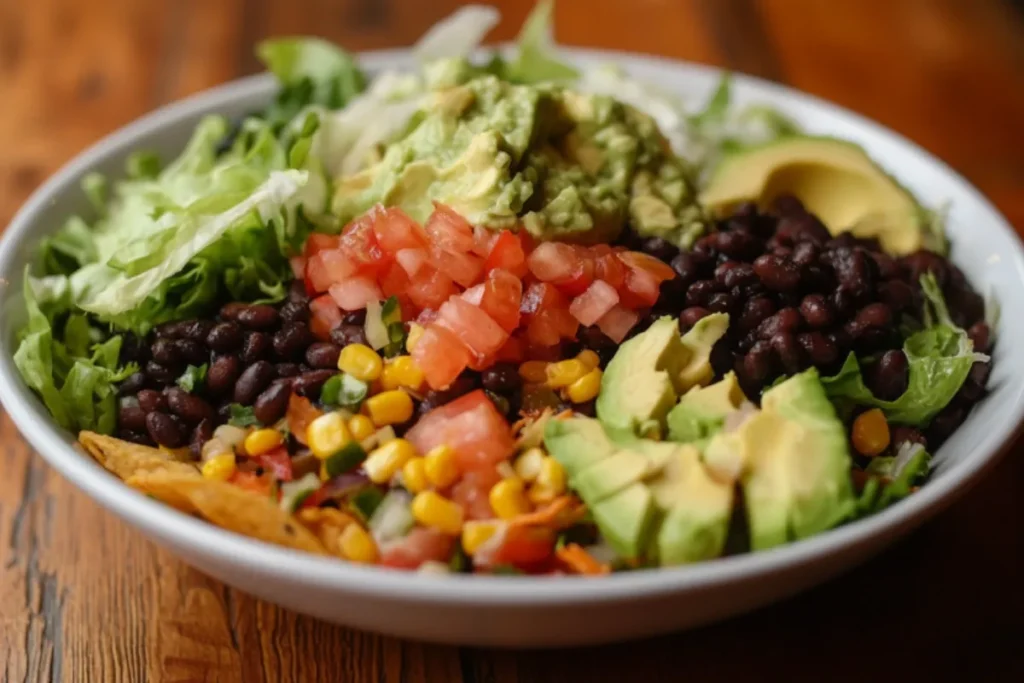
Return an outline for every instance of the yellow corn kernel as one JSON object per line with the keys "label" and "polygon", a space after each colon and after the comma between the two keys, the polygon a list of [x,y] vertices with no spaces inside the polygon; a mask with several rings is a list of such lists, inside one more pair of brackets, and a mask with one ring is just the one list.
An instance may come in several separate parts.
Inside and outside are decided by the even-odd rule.
{"label": "yellow corn kernel", "polygon": [[430,450],[424,457],[425,474],[432,485],[438,488],[444,488],[455,482],[460,473],[456,460],[455,452],[449,445],[441,444]]}
{"label": "yellow corn kernel", "polygon": [[266,428],[252,431],[246,437],[244,441],[244,448],[246,453],[251,456],[257,456],[268,452],[284,443],[283,435],[275,429]]}
{"label": "yellow corn kernel", "polygon": [[383,362],[381,358],[373,349],[363,344],[349,344],[343,348],[339,356],[338,369],[364,382],[371,382],[379,378],[383,369]]}
{"label": "yellow corn kernel", "polygon": [[374,563],[378,556],[376,544],[370,534],[357,523],[349,523],[342,532],[339,541],[340,547],[345,558],[353,562],[366,563]]}
{"label": "yellow corn kernel", "polygon": [[234,454],[225,453],[216,456],[205,462],[202,466],[201,471],[204,478],[224,481],[230,478],[234,473],[236,469],[235,457]]}
{"label": "yellow corn kernel", "polygon": [[529,361],[522,363],[519,367],[519,375],[525,382],[536,384],[544,383],[547,379],[546,371],[548,363],[544,361]]}
{"label": "yellow corn kernel", "polygon": [[411,505],[411,509],[414,519],[421,525],[437,529],[443,533],[454,536],[459,535],[463,524],[463,511],[461,506],[433,491],[423,491],[415,496]]}
{"label": "yellow corn kernel", "polygon": [[549,364],[546,369],[546,382],[549,387],[554,388],[560,388],[569,386],[591,371],[583,362],[577,359],[570,359]]}
{"label": "yellow corn kernel", "polygon": [[546,456],[540,447],[534,447],[528,449],[518,456],[514,464],[514,468],[516,475],[525,481],[532,481],[536,479],[541,470],[541,466]]}
{"label": "yellow corn kernel", "polygon": [[402,469],[402,481],[405,488],[413,493],[419,493],[426,490],[429,486],[429,482],[426,475],[424,458],[418,456],[412,458],[407,461]]}
{"label": "yellow corn kernel", "polygon": [[463,525],[461,537],[461,544],[465,553],[470,556],[474,555],[480,548],[484,544],[493,537],[498,530],[500,523],[492,520],[487,520],[483,521],[468,521]]}
{"label": "yellow corn kernel", "polygon": [[414,322],[409,324],[409,330],[406,339],[406,349],[408,353],[412,352],[425,330],[425,328]]}
{"label": "yellow corn kernel", "polygon": [[361,442],[373,435],[376,430],[376,428],[371,419],[363,415],[356,415],[348,420],[348,427],[353,439]]}
{"label": "yellow corn kernel", "polygon": [[306,437],[308,446],[316,458],[324,460],[337,452],[347,443],[352,440],[352,436],[346,423],[345,418],[340,412],[330,412],[318,417],[308,425]]}
{"label": "yellow corn kernel", "polygon": [[570,401],[577,404],[584,403],[593,399],[597,396],[600,390],[602,378],[602,372],[599,368],[594,368],[568,386],[566,390],[566,394]]}
{"label": "yellow corn kernel", "polygon": [[855,419],[852,426],[851,437],[854,448],[860,453],[866,456],[872,457],[882,454],[890,443],[890,434],[889,427],[883,412],[879,409],[875,408],[864,412]]}
{"label": "yellow corn kernel", "polygon": [[409,420],[412,416],[414,408],[411,397],[404,390],[393,390],[382,392],[366,400],[365,407],[370,418],[379,428],[387,425],[400,424]]}
{"label": "yellow corn kernel", "polygon": [[493,486],[490,491],[488,499],[493,510],[502,519],[510,519],[530,511],[530,505],[524,493],[524,485],[521,479],[504,479]]}
{"label": "yellow corn kernel", "polygon": [[403,467],[410,459],[416,456],[416,449],[408,440],[396,438],[374,449],[367,457],[363,464],[368,477],[375,483],[382,484],[389,482]]}
{"label": "yellow corn kernel", "polygon": [[424,374],[416,362],[411,356],[403,355],[394,358],[385,363],[380,380],[382,389],[387,390],[405,388],[415,391],[420,389],[424,381]]}
{"label": "yellow corn kernel", "polygon": [[526,492],[526,496],[530,503],[536,506],[543,506],[553,501],[559,495],[551,488],[534,483]]}
{"label": "yellow corn kernel", "polygon": [[585,349],[575,356],[579,360],[589,369],[594,369],[599,367],[600,363],[600,358],[596,352],[590,349]]}
{"label": "yellow corn kernel", "polygon": [[539,473],[536,479],[537,485],[551,490],[557,494],[565,493],[566,487],[566,473],[561,463],[552,457],[549,456],[544,458],[541,464]]}

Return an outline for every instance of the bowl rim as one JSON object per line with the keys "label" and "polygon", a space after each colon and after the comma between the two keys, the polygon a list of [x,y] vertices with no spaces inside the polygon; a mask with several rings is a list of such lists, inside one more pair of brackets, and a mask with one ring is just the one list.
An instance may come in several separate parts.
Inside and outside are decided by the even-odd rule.
{"label": "bowl rim", "polygon": [[[58,428],[15,369],[6,339],[0,337],[0,398],[21,434],[52,467],[101,505],[165,544],[246,566],[247,570],[266,578],[306,583],[327,590],[350,590],[378,597],[424,604],[546,606],[605,603],[656,597],[662,594],[704,590],[805,565],[879,538],[897,536],[952,502],[991,467],[1017,432],[1024,414],[1024,386],[1017,386],[1012,405],[1014,421],[1001,429],[986,432],[965,457],[912,496],[877,514],[809,538],[766,551],[732,556],[686,566],[618,573],[596,580],[559,580],[555,577],[515,577],[472,575],[429,575],[359,565],[290,550],[236,534],[178,512],[131,489],[76,448],[71,437]],[[109,134],[73,158],[38,188],[22,206],[0,238],[0,278],[18,262],[18,253],[35,228],[36,215],[52,198],[68,191],[76,179],[104,159],[122,153],[138,139],[200,110],[222,108],[237,99],[270,95],[275,85],[270,74],[259,74],[225,83],[162,107]],[[905,137],[861,115],[820,98],[752,76],[736,73],[734,79],[822,110],[912,152],[960,185],[976,204],[997,218],[989,228],[1009,236],[1018,272],[1024,273],[1024,246],[1006,219],[976,188],[946,164]],[[624,51],[564,48],[565,54],[582,63],[618,62],[687,70],[709,77],[722,73],[720,69],[697,63]],[[371,70],[409,64],[410,50],[401,48],[359,53],[360,64]],[[0,285],[10,288],[14,283],[0,279]]]}

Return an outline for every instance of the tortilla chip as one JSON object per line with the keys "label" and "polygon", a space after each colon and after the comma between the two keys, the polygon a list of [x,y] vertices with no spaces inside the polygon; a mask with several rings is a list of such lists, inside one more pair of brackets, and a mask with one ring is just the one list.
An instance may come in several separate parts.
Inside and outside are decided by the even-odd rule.
{"label": "tortilla chip", "polygon": [[327,554],[325,547],[315,535],[279,506],[272,498],[249,491],[227,482],[166,471],[141,472],[126,480],[128,484],[181,510],[193,513],[219,527],[266,542],[318,554]]}
{"label": "tortilla chip", "polygon": [[138,473],[165,471],[195,478],[201,476],[195,464],[187,461],[188,454],[185,450],[173,451],[148,447],[88,431],[84,431],[79,434],[79,441],[86,451],[101,465],[122,479],[126,479]]}
{"label": "tortilla chip", "polygon": [[299,521],[317,537],[329,553],[344,558],[340,541],[342,533],[349,524],[356,523],[355,518],[335,508],[307,508],[299,510],[297,516]]}

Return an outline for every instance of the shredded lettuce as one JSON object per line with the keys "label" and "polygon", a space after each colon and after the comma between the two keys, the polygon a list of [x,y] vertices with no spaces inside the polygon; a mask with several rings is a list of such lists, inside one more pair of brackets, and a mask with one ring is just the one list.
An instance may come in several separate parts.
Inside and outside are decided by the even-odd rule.
{"label": "shredded lettuce", "polygon": [[842,410],[852,405],[876,407],[882,409],[890,423],[924,427],[951,401],[965,381],[974,363],[978,361],[988,362],[988,356],[974,352],[972,343],[966,332],[952,321],[937,282],[930,272],[921,277],[921,287],[925,298],[924,311],[924,328],[905,339],[903,349],[909,365],[908,389],[895,401],[882,400],[874,396],[865,384],[856,357],[851,353],[836,376],[821,378],[827,394]]}
{"label": "shredded lettuce", "polygon": [[517,52],[515,58],[510,61],[494,60],[490,68],[503,78],[516,83],[527,84],[557,81],[573,81],[579,78],[580,72],[568,63],[557,58],[554,44],[552,24],[553,14],[553,0],[540,0],[534,8],[524,23],[517,39]]}
{"label": "shredded lettuce", "polygon": [[500,21],[500,14],[494,7],[479,5],[466,5],[432,26],[419,40],[413,49],[413,53],[422,64],[439,59],[468,56],[475,48],[479,46],[485,37]]}
{"label": "shredded lettuce", "polygon": [[908,496],[916,486],[922,483],[929,473],[931,456],[919,443],[903,443],[895,456],[874,458],[869,464],[866,471],[872,475],[859,496],[856,506],[856,516],[861,517],[871,515]]}

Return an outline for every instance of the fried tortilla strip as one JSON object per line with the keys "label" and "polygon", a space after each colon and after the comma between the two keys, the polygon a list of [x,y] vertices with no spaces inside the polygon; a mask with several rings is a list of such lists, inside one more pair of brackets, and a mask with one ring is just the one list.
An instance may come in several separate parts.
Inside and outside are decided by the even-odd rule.
{"label": "fried tortilla strip", "polygon": [[195,464],[185,461],[188,456],[184,453],[148,447],[88,431],[84,431],[79,434],[79,441],[86,451],[100,464],[108,470],[124,480],[138,473],[157,471],[165,471],[195,478],[201,477]]}
{"label": "fried tortilla strip", "polygon": [[139,473],[126,481],[129,485],[185,511],[193,512],[216,526],[263,541],[316,554],[327,554],[325,547],[315,535],[284,510],[271,498],[241,488],[231,483],[163,471]]}
{"label": "fried tortilla strip", "polygon": [[334,508],[306,508],[297,512],[298,521],[317,536],[328,552],[339,557],[345,558],[340,541],[343,531],[349,524],[357,523],[354,517]]}

